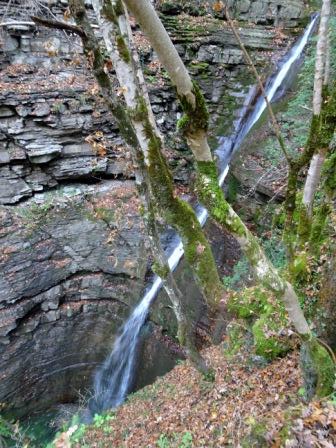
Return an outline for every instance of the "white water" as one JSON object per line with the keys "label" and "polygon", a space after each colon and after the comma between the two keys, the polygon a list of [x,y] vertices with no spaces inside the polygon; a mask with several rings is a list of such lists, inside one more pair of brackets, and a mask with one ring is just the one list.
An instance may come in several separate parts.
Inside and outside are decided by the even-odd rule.
{"label": "white water", "polygon": [[[284,83],[293,65],[299,60],[318,19],[318,15],[315,15],[306,29],[305,32],[302,36],[286,55],[279,65],[280,67],[277,73],[271,77],[266,84],[265,90],[267,99],[271,103],[279,89]],[[239,132],[233,148],[234,149],[238,148],[243,140],[262,115],[266,108],[267,104],[263,96],[260,96],[254,108],[253,112],[247,120],[245,124]]]}
{"label": "white water", "polygon": [[[94,396],[90,404],[90,410],[92,414],[118,406],[123,402],[132,385],[140,331],[144,324],[151,304],[162,285],[161,279],[155,275],[153,282],[140,302],[122,328],[114,343],[113,350],[97,373],[94,382]],[[281,63],[278,72],[272,76],[266,86],[267,99],[271,102],[278,90],[283,84],[293,64],[299,59],[317,20],[316,16],[307,28],[303,36],[292,48]],[[259,119],[266,108],[266,101],[261,97],[255,105],[253,113],[248,117],[245,123],[237,133],[232,146],[230,154],[237,148],[244,138]],[[168,258],[168,263],[171,270],[175,269],[183,255],[182,241],[178,239],[176,245]],[[203,226],[207,220],[208,212],[204,207],[198,206],[196,211],[199,222]],[[219,177],[219,183],[221,187],[230,168],[227,162]]]}

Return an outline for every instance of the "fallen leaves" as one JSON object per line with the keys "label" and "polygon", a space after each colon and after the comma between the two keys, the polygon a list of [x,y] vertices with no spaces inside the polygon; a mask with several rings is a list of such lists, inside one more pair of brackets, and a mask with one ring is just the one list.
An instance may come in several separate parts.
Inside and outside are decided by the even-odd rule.
{"label": "fallen leaves", "polygon": [[178,447],[183,434],[191,432],[194,447],[239,447],[243,439],[249,436],[252,426],[268,415],[278,423],[269,434],[270,446],[274,446],[274,437],[282,427],[284,411],[290,406],[300,402],[297,392],[302,383],[298,362],[298,355],[293,353],[262,368],[258,368],[254,366],[248,353],[242,354],[233,359],[227,360],[223,353],[223,347],[209,347],[203,354],[211,363],[216,372],[216,379],[214,383],[205,382],[188,362],[179,365],[172,371],[152,384],[132,395],[125,404],[116,411],[116,418],[111,422],[110,433],[106,434],[91,427],[86,434],[85,441],[90,447],[139,447],[154,448],[163,433],[169,441],[169,448]]}

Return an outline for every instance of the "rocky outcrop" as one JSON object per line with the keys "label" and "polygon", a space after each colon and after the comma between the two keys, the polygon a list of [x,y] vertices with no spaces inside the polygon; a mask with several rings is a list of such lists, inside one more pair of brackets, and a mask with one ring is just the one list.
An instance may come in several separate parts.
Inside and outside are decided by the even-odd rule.
{"label": "rocky outcrop", "polygon": [[[0,122],[0,204],[14,204],[33,196],[37,192],[49,190],[67,182],[77,180],[91,182],[118,177],[133,177],[129,154],[124,147],[115,124],[99,96],[97,87],[86,65],[79,40],[73,36],[66,36],[61,32],[39,29],[31,24],[24,25],[18,23],[4,25],[4,46],[1,65]],[[167,16],[163,19],[181,55],[189,66],[191,72],[201,85],[209,102],[213,128],[232,124],[232,113],[239,105],[253,79],[247,72],[242,53],[228,27],[220,19]],[[168,136],[168,148],[178,150],[169,154],[177,179],[186,181],[188,177],[185,161],[181,156],[184,146],[176,137],[176,122],[180,114],[173,89],[168,84],[160,65],[140,32],[136,32],[139,47],[145,66],[153,107],[163,134]],[[276,37],[274,30],[255,27],[242,29],[242,38],[249,49],[254,52],[256,63],[262,66],[270,56],[260,53],[270,51],[274,48]],[[58,18],[65,7],[55,1],[53,13]],[[276,43],[280,50],[288,41]]]}
{"label": "rocky outcrop", "polygon": [[[81,187],[65,188],[38,205],[32,201],[14,209],[8,207],[1,210],[1,242],[0,335],[1,373],[0,391],[1,401],[26,413],[34,403],[49,403],[60,398],[63,390],[72,396],[80,384],[89,380],[98,361],[106,354],[115,333],[132,306],[137,302],[142,289],[144,276],[147,270],[147,256],[133,183],[122,182],[88,189]],[[50,389],[50,395],[43,392]]]}
{"label": "rocky outcrop", "polygon": [[[305,16],[305,2],[302,0],[229,0],[226,2],[236,19],[250,21],[259,24],[271,24],[277,26],[297,26]],[[210,13],[217,17],[226,18],[222,7],[223,3],[217,0],[212,0],[205,2],[201,0],[179,0],[175,1],[167,0],[157,0],[157,5],[163,13],[176,14],[183,12],[193,15],[200,16]]]}
{"label": "rocky outcrop", "polygon": [[[7,14],[8,22],[3,28],[3,44],[0,62],[0,242],[0,353],[2,361],[0,368],[0,401],[24,415],[34,407],[43,408],[55,401],[74,401],[78,390],[90,386],[94,368],[104,359],[112,344],[118,327],[139,297],[144,286],[149,263],[132,177],[133,173],[129,156],[113,120],[100,98],[97,87],[84,61],[79,43],[75,38],[56,31],[40,29],[27,22],[27,8],[18,0],[13,0]],[[212,117],[212,144],[217,145],[216,135],[230,134],[239,120],[238,110],[253,81],[230,31],[221,18],[187,16],[183,14],[163,17],[176,46],[205,93]],[[167,140],[167,152],[177,180],[184,182],[191,176],[188,152],[176,130],[176,121],[181,115],[174,92],[154,54],[141,33],[135,28],[135,34],[149,87],[153,109],[162,132]],[[274,29],[256,25],[242,28],[242,36],[260,69],[270,68],[270,60],[279,56],[291,42],[290,38],[279,39]],[[152,310],[151,320],[173,333],[175,324],[167,298],[162,294]],[[183,272],[180,283],[191,303],[198,297],[195,313],[196,321],[203,310],[200,297],[191,285],[190,274]],[[67,1],[47,1],[55,17],[62,17]],[[8,1],[0,0],[0,11],[6,9]],[[139,361],[144,370],[147,362]]]}

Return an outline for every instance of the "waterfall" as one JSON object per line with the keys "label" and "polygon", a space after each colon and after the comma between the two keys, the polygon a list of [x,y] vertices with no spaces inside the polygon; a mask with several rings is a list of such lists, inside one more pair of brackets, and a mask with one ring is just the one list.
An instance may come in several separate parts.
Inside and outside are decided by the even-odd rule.
{"label": "waterfall", "polygon": [[[130,390],[134,376],[134,369],[140,332],[145,322],[151,304],[162,285],[161,279],[156,275],[144,296],[122,327],[114,343],[112,351],[96,374],[94,381],[94,395],[90,402],[89,407],[91,414],[99,413],[104,410],[119,406],[124,400]],[[243,115],[237,126],[237,130],[230,140],[230,145],[221,145],[217,151],[220,161],[220,172],[219,183],[221,187],[229,170],[229,159],[245,137],[259,119],[266,108],[266,103],[263,97],[258,99],[251,114],[248,113],[254,90],[250,90],[243,107]],[[266,82],[266,93],[269,101],[271,102],[284,82],[291,68],[300,57],[314,28],[318,17],[315,16],[299,40],[280,63],[278,71]],[[167,254],[168,263],[171,270],[175,269],[183,255],[183,248],[181,240],[176,236],[173,246]],[[199,222],[203,226],[207,220],[208,212],[204,207],[197,205],[196,211]]]}
{"label": "waterfall", "polygon": [[[291,69],[300,58],[311,34],[312,34],[318,19],[318,14],[313,16],[313,17],[309,25],[302,36],[279,63],[279,67],[276,73],[270,77],[266,83],[265,88],[266,96],[270,104],[274,100],[278,92],[284,84],[288,76]],[[244,124],[238,133],[233,145],[232,152],[239,147],[243,140],[252,128],[257,122],[265,110],[267,106],[266,102],[263,96],[259,96],[251,114],[247,118]]]}

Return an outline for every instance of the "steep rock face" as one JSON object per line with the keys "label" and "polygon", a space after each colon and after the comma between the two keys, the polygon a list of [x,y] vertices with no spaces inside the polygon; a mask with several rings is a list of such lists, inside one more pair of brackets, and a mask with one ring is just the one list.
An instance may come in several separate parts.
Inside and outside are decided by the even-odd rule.
{"label": "steep rock face", "polygon": [[1,211],[1,248],[0,335],[1,373],[0,392],[1,400],[23,413],[29,412],[36,402],[40,406],[54,401],[65,400],[62,396],[74,399],[80,387],[90,381],[93,370],[104,357],[110,348],[113,336],[133,305],[138,301],[143,285],[143,279],[147,269],[147,255],[142,234],[142,225],[132,183],[114,183],[103,188],[66,188],[39,205],[31,202],[16,208],[4,207]]}
{"label": "steep rock face", "polygon": [[[0,351],[2,362],[0,368],[0,400],[21,414],[29,412],[33,407],[42,408],[56,401],[71,401],[76,398],[76,391],[90,386],[93,371],[109,351],[118,327],[141,295],[149,262],[132,178],[133,174],[129,156],[113,120],[99,96],[98,89],[84,61],[79,40],[60,32],[37,28],[27,21],[30,11],[18,0],[13,0],[7,14],[8,22],[3,28],[3,48],[0,60],[0,202],[1,229],[0,278]],[[165,14],[163,19],[181,55],[205,92],[212,117],[211,130],[215,146],[215,134],[228,135],[235,129],[240,117],[238,111],[253,82],[230,30],[220,18]],[[190,177],[190,156],[176,130],[176,121],[181,115],[174,92],[154,54],[141,33],[135,28],[135,35],[149,86],[153,109],[162,132],[166,136],[168,156],[177,180],[184,182]],[[290,38],[279,39],[274,29],[256,25],[242,28],[242,37],[260,69],[269,68],[270,62],[281,54],[290,43]],[[166,329],[173,331],[175,325],[168,299],[161,293],[150,318]],[[192,304],[196,296],[188,276],[181,275],[181,284]],[[47,1],[56,17],[62,18],[67,1]],[[195,310],[196,321],[203,312],[200,296]],[[0,13],[6,10],[8,1],[0,0]],[[145,369],[146,361],[140,359],[140,367]],[[152,358],[148,368],[156,364]]]}

